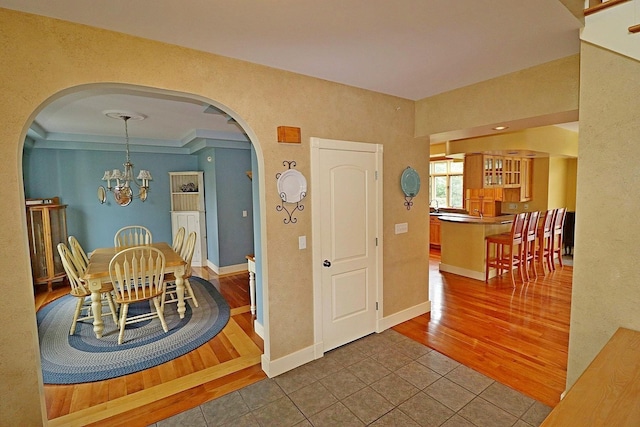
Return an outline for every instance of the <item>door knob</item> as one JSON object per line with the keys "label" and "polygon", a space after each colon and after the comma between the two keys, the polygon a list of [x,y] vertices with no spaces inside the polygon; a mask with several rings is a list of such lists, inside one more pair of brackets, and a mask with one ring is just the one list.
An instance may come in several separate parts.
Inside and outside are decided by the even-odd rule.
{"label": "door knob", "polygon": [[324,260],[323,265],[325,267],[329,267],[331,266],[331,262],[328,260]]}

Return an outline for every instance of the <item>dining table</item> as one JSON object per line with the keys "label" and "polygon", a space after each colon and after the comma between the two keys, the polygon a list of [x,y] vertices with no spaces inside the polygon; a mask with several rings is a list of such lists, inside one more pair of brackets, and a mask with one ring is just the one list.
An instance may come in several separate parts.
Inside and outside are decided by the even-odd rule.
{"label": "dining table", "polygon": [[[109,271],[109,264],[114,255],[129,247],[108,247],[95,249],[91,254],[87,268],[82,278],[88,285],[91,295],[91,305],[94,316],[93,327],[94,332],[97,338],[101,338],[104,330],[104,324],[102,320],[102,298],[100,290],[103,283],[107,283],[111,281]],[[174,251],[169,243],[163,242],[140,245],[153,247],[158,249],[165,255],[165,273],[173,273],[176,279],[176,288],[178,301],[177,308],[180,318],[184,318],[186,309],[185,305],[184,296],[185,291],[184,280],[186,269],[186,263],[178,253]]]}

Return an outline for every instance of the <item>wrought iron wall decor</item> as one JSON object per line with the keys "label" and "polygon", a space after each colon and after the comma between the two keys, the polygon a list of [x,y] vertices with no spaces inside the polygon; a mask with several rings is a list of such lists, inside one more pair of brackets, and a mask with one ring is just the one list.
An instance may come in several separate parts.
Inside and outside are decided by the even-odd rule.
{"label": "wrought iron wall decor", "polygon": [[401,176],[401,187],[403,192],[405,196],[405,200],[404,204],[409,211],[413,205],[413,199],[418,193],[420,189],[420,178],[418,172],[414,169],[408,166],[403,172]]}
{"label": "wrought iron wall decor", "polygon": [[[289,167],[286,171],[276,174],[278,192],[282,201],[280,205],[276,206],[276,211],[285,211],[288,216],[283,219],[284,224],[297,223],[297,218],[292,216],[297,211],[301,211],[305,208],[300,202],[306,197],[307,185],[304,175],[297,170],[293,169],[296,165],[296,161],[288,161],[284,160],[282,165]],[[296,205],[288,208],[284,203]]]}

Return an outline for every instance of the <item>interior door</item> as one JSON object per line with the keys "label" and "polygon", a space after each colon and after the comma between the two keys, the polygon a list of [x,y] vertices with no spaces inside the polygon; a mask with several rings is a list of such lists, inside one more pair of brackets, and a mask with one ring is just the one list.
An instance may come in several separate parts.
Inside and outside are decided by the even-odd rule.
{"label": "interior door", "polygon": [[[379,195],[381,181],[376,180],[376,172],[381,154],[377,151],[359,151],[331,148],[319,149],[318,158],[319,187],[316,188],[319,206],[319,236],[320,256],[313,259],[320,263],[322,330],[323,351],[327,351],[376,331],[377,286],[380,260],[377,244],[378,224],[381,219]],[[371,150],[378,146],[371,144],[358,144]]]}

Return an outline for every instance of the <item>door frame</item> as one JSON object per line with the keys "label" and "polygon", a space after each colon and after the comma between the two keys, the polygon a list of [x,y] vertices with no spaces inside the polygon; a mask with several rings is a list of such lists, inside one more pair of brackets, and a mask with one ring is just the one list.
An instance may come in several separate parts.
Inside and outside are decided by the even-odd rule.
{"label": "door frame", "polygon": [[375,252],[376,262],[376,269],[375,290],[377,305],[375,329],[378,333],[382,331],[383,307],[383,190],[383,145],[379,144],[327,139],[315,137],[310,137],[311,192],[312,220],[312,263],[313,285],[314,331],[314,358],[320,358],[324,353],[323,339],[322,298],[322,275],[321,231],[320,226],[321,222],[320,193],[318,188],[320,181],[319,159],[321,149],[375,153],[376,163],[376,171],[375,208],[377,243]]}

